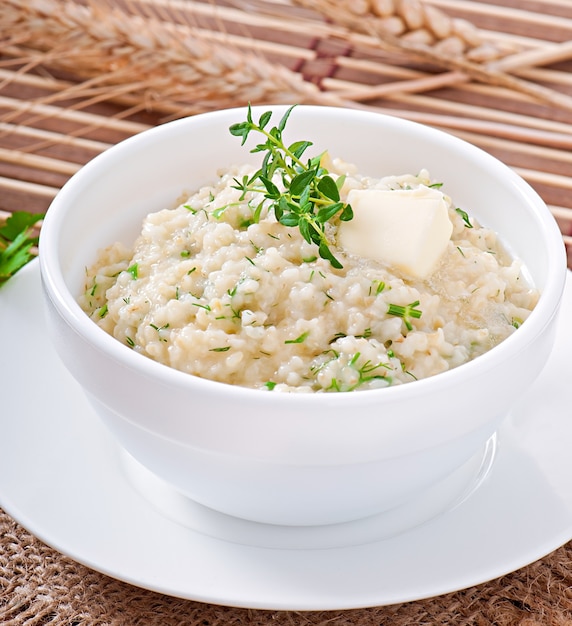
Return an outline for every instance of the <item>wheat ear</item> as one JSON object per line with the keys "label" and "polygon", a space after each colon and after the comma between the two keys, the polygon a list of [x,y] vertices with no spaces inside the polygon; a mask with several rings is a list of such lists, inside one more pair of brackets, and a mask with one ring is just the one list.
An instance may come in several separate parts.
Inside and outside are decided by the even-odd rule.
{"label": "wheat ear", "polygon": [[[510,89],[549,104],[572,111],[572,98],[544,86],[521,79],[502,71],[503,62],[509,67],[509,55],[522,53],[517,49],[507,48],[484,38],[476,27],[466,21],[450,18],[444,13],[420,0],[292,0],[296,5],[316,11],[329,22],[340,26],[352,33],[360,33],[374,38],[382,48],[391,52],[399,52],[457,73],[460,82],[465,75],[480,82]],[[368,96],[367,90],[357,90],[353,96],[357,99],[370,99],[376,92],[375,87]]]}
{"label": "wheat ear", "polygon": [[5,33],[11,33],[3,50],[17,59],[71,72],[89,80],[90,89],[114,86],[124,98],[128,95],[151,109],[184,115],[215,109],[254,103],[312,103],[329,101],[340,105],[341,100],[323,93],[317,87],[286,67],[272,63],[253,52],[245,52],[211,39],[200,29],[127,14],[117,8],[95,0],[89,0],[85,6],[69,0],[1,0],[0,5],[0,22]]}

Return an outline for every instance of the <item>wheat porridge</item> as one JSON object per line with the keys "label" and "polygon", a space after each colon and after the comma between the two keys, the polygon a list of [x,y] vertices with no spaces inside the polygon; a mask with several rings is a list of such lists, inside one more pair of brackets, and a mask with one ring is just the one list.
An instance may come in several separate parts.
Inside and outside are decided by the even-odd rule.
{"label": "wheat porridge", "polygon": [[[186,198],[179,206],[148,215],[132,248],[117,242],[101,252],[95,264],[86,270],[86,284],[79,304],[101,328],[140,354],[189,374],[230,384],[275,391],[310,392],[365,390],[406,383],[435,375],[478,357],[513,333],[534,308],[539,294],[523,279],[521,264],[506,253],[494,232],[479,225],[443,193],[452,232],[434,270],[426,277],[411,276],[380,261],[347,250],[338,245],[339,218],[325,223],[325,232],[340,267],[317,254],[317,247],[298,230],[278,222],[276,215],[261,205],[261,193],[236,190],[236,181],[250,176],[255,168],[241,165],[221,173],[218,179]],[[391,191],[440,188],[425,170],[416,175],[387,176],[378,180],[361,176],[341,162],[329,163],[332,176],[343,176],[342,197],[354,190],[371,189]]]}

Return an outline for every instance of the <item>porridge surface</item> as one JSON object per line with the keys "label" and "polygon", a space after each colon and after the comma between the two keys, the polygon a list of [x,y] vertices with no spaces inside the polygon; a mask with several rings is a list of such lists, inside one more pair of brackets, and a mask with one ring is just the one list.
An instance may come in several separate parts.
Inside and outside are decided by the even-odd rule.
{"label": "porridge surface", "polygon": [[[254,170],[243,165],[223,172],[213,185],[202,188],[173,209],[161,210],[145,218],[140,235],[131,248],[117,242],[101,252],[95,264],[87,270],[84,293],[78,298],[83,309],[108,333],[147,357],[196,376],[242,386],[295,392],[364,390],[405,383],[443,372],[477,357],[505,339],[525,321],[539,295],[523,278],[519,261],[512,259],[503,249],[495,233],[467,219],[447,198],[453,234],[435,272],[425,280],[413,279],[373,260],[352,255],[335,245],[337,224],[328,225],[327,234],[343,269],[334,269],[296,229],[279,224],[272,213],[263,212],[257,224],[252,222],[253,208],[261,200],[251,193],[242,201],[233,181]],[[390,176],[377,180],[354,174],[345,179],[342,194],[353,188],[401,189],[432,185],[426,170],[416,175]]]}

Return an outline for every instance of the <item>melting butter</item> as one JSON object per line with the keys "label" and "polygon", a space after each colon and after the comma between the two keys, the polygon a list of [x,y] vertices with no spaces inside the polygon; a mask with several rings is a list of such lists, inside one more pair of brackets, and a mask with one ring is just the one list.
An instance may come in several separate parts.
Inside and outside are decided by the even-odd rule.
{"label": "melting butter", "polygon": [[452,233],[453,227],[448,215],[448,205],[444,195],[439,190],[424,186],[413,189],[383,190],[379,189],[353,189],[348,192],[347,201],[352,206],[354,213],[353,219],[347,222],[341,222],[338,231],[338,245],[351,253],[381,261],[417,278],[425,278],[435,269],[448,244]]}

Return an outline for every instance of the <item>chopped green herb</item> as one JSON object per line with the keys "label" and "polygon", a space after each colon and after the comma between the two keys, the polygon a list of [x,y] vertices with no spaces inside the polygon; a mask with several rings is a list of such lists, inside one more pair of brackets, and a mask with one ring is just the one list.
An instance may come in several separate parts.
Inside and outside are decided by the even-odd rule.
{"label": "chopped green herb", "polygon": [[371,328],[366,328],[363,333],[364,334],[358,335],[356,335],[356,338],[364,338],[366,339],[371,337],[372,336],[372,332]]}
{"label": "chopped green herb", "polygon": [[127,336],[126,338],[126,342],[130,347],[134,347],[135,346],[135,342],[134,341],[131,337]]}
{"label": "chopped green herb", "polygon": [[104,318],[107,315],[108,311],[108,307],[107,302],[105,305],[100,308],[98,314],[100,318]]}
{"label": "chopped green herb", "polygon": [[135,263],[125,270],[129,273],[130,273],[134,280],[138,278],[138,265],[139,264]]}
{"label": "chopped green herb", "polygon": [[[326,389],[329,391],[352,391],[366,383],[376,379],[383,380],[390,383],[391,379],[384,370],[388,370],[393,369],[389,363],[381,363],[373,364],[369,359],[359,366],[359,361],[362,357],[361,352],[356,352],[348,362],[348,366],[358,373],[358,379],[351,383],[345,383],[335,378],[331,379],[330,386]],[[315,376],[329,363],[338,359],[340,355],[336,351],[330,350],[334,354],[333,358],[318,366],[311,369],[313,375]]]}
{"label": "chopped green herb", "polygon": [[[250,177],[244,176],[241,181],[235,179],[235,188],[241,191],[243,200],[247,192],[263,193],[264,197],[256,212],[260,213],[263,203],[267,201],[279,222],[284,226],[297,227],[305,240],[318,246],[318,252],[321,257],[327,260],[336,268],[343,267],[331,252],[325,232],[325,224],[335,216],[344,221],[352,220],[353,214],[351,206],[340,201],[340,193],[336,183],[327,170],[320,165],[321,154],[304,162],[301,157],[313,143],[303,140],[294,142],[288,146],[283,142],[283,132],[289,117],[295,105],[289,108],[275,127],[265,130],[272,116],[272,111],[263,112],[257,124],[253,121],[251,108],[249,104],[246,121],[234,124],[229,129],[231,134],[242,138],[243,146],[252,130],[261,134],[267,139],[250,150],[252,153],[265,152],[261,168]],[[275,174],[279,174],[285,190],[280,190],[272,180]]]}
{"label": "chopped green herb", "polygon": [[208,351],[217,352],[228,352],[226,351],[230,350],[230,346],[225,346],[223,347],[219,347],[211,349]]}
{"label": "chopped green herb", "polygon": [[411,318],[419,319],[422,315],[422,311],[416,308],[421,302],[416,301],[404,306],[392,304],[389,304],[387,314],[402,317],[408,331],[412,330]]}
{"label": "chopped green herb", "polygon": [[272,381],[267,381],[264,385],[267,389],[272,390],[275,388],[277,383]]}
{"label": "chopped green herb", "polygon": [[371,360],[367,360],[361,366],[357,366],[357,362],[361,357],[361,352],[356,352],[350,361],[349,365],[357,371],[359,376],[358,382],[351,386],[350,391],[354,390],[365,383],[378,379],[385,379],[389,380],[386,375],[386,372],[380,373],[372,373],[377,371],[381,368],[387,369],[391,369],[391,365],[382,363],[372,364]]}
{"label": "chopped green herb", "polygon": [[304,342],[309,335],[309,331],[306,332],[301,334],[300,336],[293,340],[287,340],[283,343],[288,344],[299,344]]}
{"label": "chopped green herb", "polygon": [[167,323],[161,327],[157,327],[156,325],[151,323],[150,325],[152,328],[158,332],[160,341],[167,342],[167,338],[166,338],[162,335],[160,331],[167,329],[169,327],[169,323]]}
{"label": "chopped green herb", "polygon": [[373,287],[374,289],[375,287],[375,295],[378,295],[384,291],[386,287],[386,283],[382,281],[378,280],[373,280],[372,282],[372,286],[370,287],[369,294],[371,295]]}
{"label": "chopped green herb", "polygon": [[329,387],[328,390],[339,391],[337,392],[341,391],[341,385],[339,381],[335,378],[333,378]]}
{"label": "chopped green herb", "polygon": [[463,210],[459,208],[454,209],[461,217],[462,218],[466,228],[473,228],[473,226],[470,221],[470,219],[467,213]]}
{"label": "chopped green herb", "polygon": [[157,331],[160,331],[168,328],[169,327],[169,323],[167,323],[161,327],[157,327],[156,325],[151,323],[150,326]]}
{"label": "chopped green herb", "polygon": [[341,332],[338,333],[337,332],[329,342],[329,344],[331,344],[335,342],[335,341],[339,339],[344,338],[347,336],[345,333]]}
{"label": "chopped green herb", "polygon": [[227,204],[222,206],[215,209],[211,212],[213,216],[215,219],[219,219],[227,208],[231,205]]}
{"label": "chopped green herb", "polygon": [[415,380],[417,380],[417,378],[413,373],[406,369],[405,364],[403,363],[401,363],[401,368],[403,372],[404,373],[410,376]]}
{"label": "chopped green herb", "polygon": [[235,206],[240,206],[241,202],[232,202],[234,203],[230,203],[226,204],[214,209],[211,213],[214,218],[218,220],[223,214],[226,210],[227,208]]}
{"label": "chopped green herb", "polygon": [[191,253],[187,250],[184,250],[180,252],[180,256],[184,258],[189,257]]}
{"label": "chopped green herb", "polygon": [[249,241],[258,255],[263,249],[262,247],[258,246],[251,240]]}

